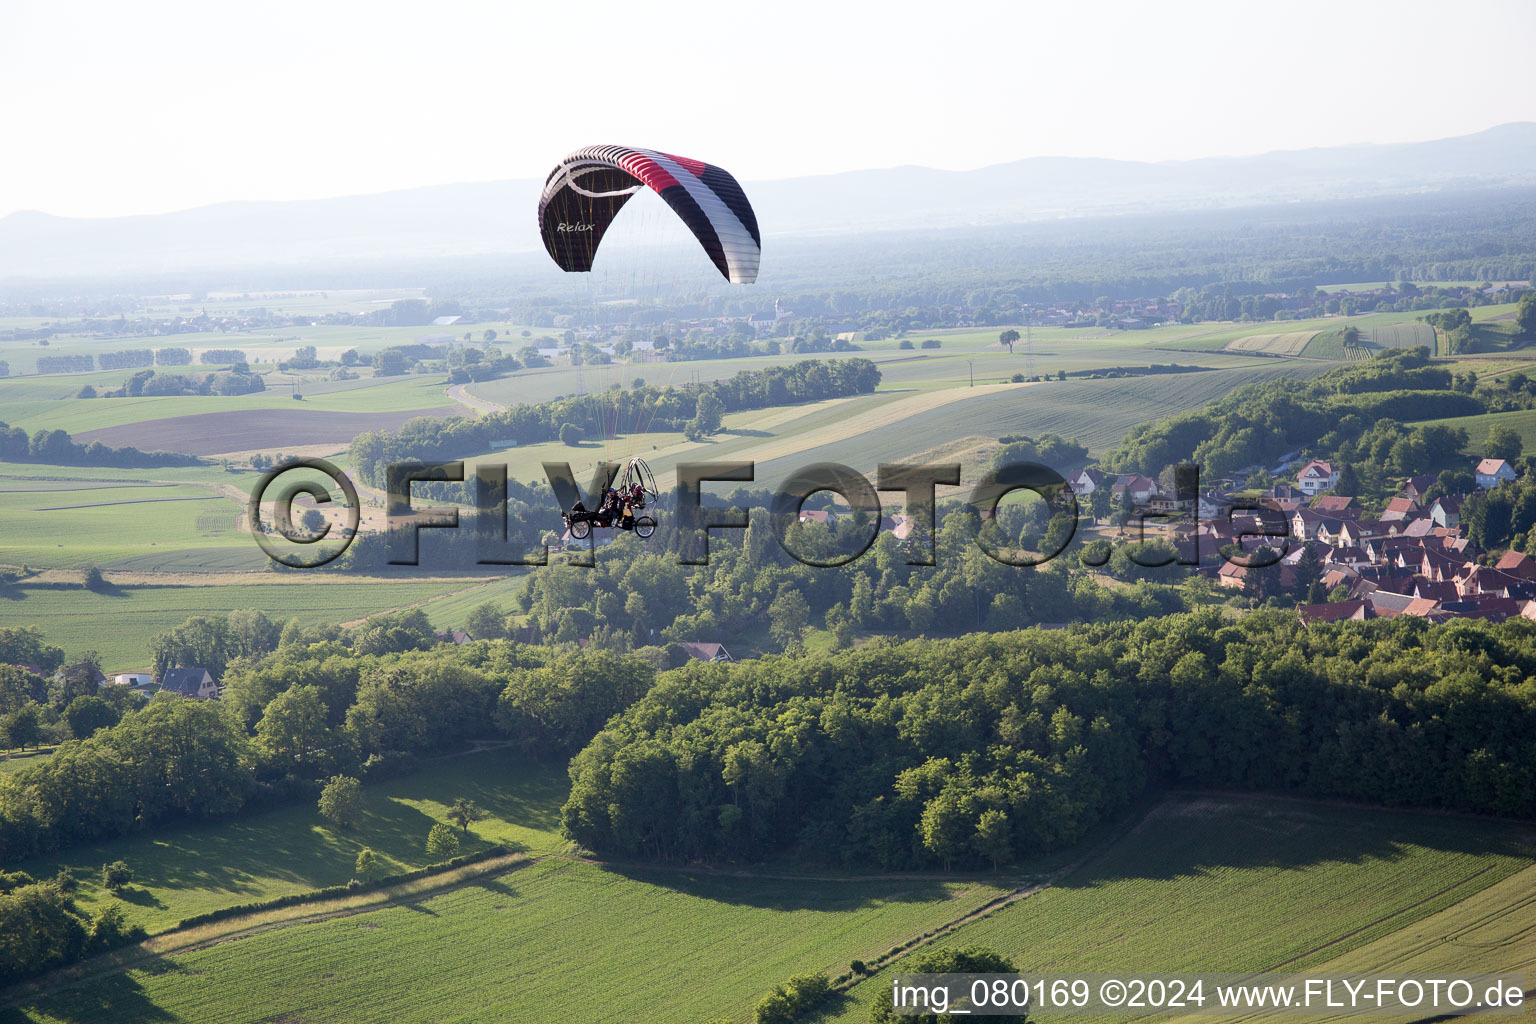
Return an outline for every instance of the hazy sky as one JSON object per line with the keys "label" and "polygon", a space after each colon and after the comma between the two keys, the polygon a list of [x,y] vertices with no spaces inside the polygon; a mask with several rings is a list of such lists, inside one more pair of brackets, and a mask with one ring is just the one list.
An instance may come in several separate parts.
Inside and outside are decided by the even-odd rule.
{"label": "hazy sky", "polygon": [[1165,160],[1356,142],[1426,140],[1536,117],[1536,64],[1522,51],[1536,35],[1533,0],[1243,3],[864,3],[814,2],[611,4],[587,0],[402,3],[267,0],[260,4],[101,0],[0,0],[0,216],[20,208],[81,217],[157,212],[228,200],[326,197],[456,181],[542,176],[567,150],[601,141],[650,146],[710,159],[747,180],[905,164],[967,169],[1038,154]]}

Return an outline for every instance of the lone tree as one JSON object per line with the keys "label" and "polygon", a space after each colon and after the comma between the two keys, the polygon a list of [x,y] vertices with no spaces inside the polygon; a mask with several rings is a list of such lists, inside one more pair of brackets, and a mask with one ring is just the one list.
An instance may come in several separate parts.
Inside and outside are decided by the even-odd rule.
{"label": "lone tree", "polygon": [[305,532],[312,536],[321,534],[325,529],[327,520],[319,510],[311,508],[306,510],[301,517],[301,525]]}
{"label": "lone tree", "polygon": [[1500,424],[1492,427],[1484,446],[1484,453],[1487,457],[1512,461],[1519,458],[1523,449],[1523,442],[1518,432],[1506,425]]}
{"label": "lone tree", "polygon": [[378,857],[370,847],[365,847],[358,853],[355,863],[355,876],[366,882],[371,882],[376,874],[378,866]]}
{"label": "lone tree", "polygon": [[362,815],[362,789],[359,780],[348,776],[338,775],[331,778],[323,790],[318,803],[318,808],[321,814],[339,828],[353,828],[360,822]]}
{"label": "lone tree", "polygon": [[456,856],[459,850],[459,839],[447,825],[439,823],[433,825],[427,838],[425,847],[427,854],[437,861],[446,861]]}
{"label": "lone tree", "polygon": [[571,447],[579,446],[584,438],[584,432],[582,428],[574,424],[566,423],[559,427],[558,438],[561,443]]}
{"label": "lone tree", "polygon": [[487,817],[486,812],[479,808],[474,801],[463,798],[456,798],[448,812],[448,817],[459,824],[467,836],[469,824]]}
{"label": "lone tree", "polygon": [[1536,339],[1536,293],[1530,293],[1521,298],[1516,314],[1515,323],[1520,337],[1527,339]]}
{"label": "lone tree", "polygon": [[103,884],[106,888],[114,893],[119,893],[133,880],[134,874],[129,865],[122,859],[103,866],[102,874]]}
{"label": "lone tree", "polygon": [[1017,330],[1009,329],[1000,333],[999,338],[999,343],[1007,347],[1011,355],[1012,353],[1014,344],[1019,341],[1021,336]]}

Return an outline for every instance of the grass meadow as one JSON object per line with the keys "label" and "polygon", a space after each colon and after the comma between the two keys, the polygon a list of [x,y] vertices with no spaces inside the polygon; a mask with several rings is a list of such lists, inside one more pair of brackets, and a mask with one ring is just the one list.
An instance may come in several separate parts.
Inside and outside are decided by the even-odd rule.
{"label": "grass meadow", "polygon": [[[559,834],[558,813],[569,787],[563,764],[539,764],[504,749],[438,758],[416,774],[365,787],[364,820],[354,829],[338,829],[320,816],[313,801],[222,819],[184,824],[70,850],[15,866],[39,877],[51,877],[67,866],[82,880],[78,901],[93,912],[109,902],[121,902],[127,917],[153,933],[174,927],[180,920],[220,908],[345,883],[354,876],[356,855],[369,846],[381,857],[380,875],[395,874],[431,863],[424,851],[425,838],[435,823],[451,824],[446,810],[457,796],[474,800],[489,816],[461,835],[461,852],[470,854],[495,844],[536,855],[562,850],[567,843]],[[119,900],[99,885],[102,864],[124,859],[136,874],[132,885]]]}
{"label": "grass meadow", "polygon": [[354,621],[372,614],[412,605],[473,585],[476,581],[441,580],[412,582],[334,577],[335,582],[260,574],[261,582],[242,582],[211,586],[187,585],[123,586],[96,593],[74,585],[14,585],[0,588],[0,626],[39,627],[49,643],[63,647],[68,657],[97,650],[104,672],[138,670],[150,664],[149,643],[157,635],[195,615],[222,615],[242,607],[260,609],[279,622],[294,618],[305,624]]}
{"label": "grass meadow", "polygon": [[[1178,796],[1166,801],[1119,841],[1089,858],[1045,890],[953,932],[943,945],[983,945],[1009,956],[1023,973],[1323,970],[1345,963],[1358,970],[1397,970],[1401,949],[1416,948],[1436,920],[1470,925],[1498,913],[1520,913],[1527,924],[1536,923],[1530,890],[1516,883],[1535,873],[1536,826],[1517,823],[1259,797]],[[1465,971],[1504,969],[1510,959],[1463,943],[1457,956],[1442,956],[1436,966]],[[858,1022],[881,980],[860,983],[822,1021]]]}
{"label": "grass meadow", "polygon": [[[1019,883],[943,876],[837,879],[614,867],[554,857],[415,902],[271,931],[168,956],[0,1011],[3,1024],[73,1022],[104,1012],[120,1022],[193,1021],[205,1024],[510,1021],[746,1020],[760,996],[792,974],[815,970],[835,977],[855,958],[871,962],[932,932],[942,945],[983,944],[1008,953],[1024,971],[1161,971],[1303,969],[1349,964],[1364,970],[1415,962],[1473,971],[1531,959],[1520,929],[1531,921],[1532,827],[1524,824],[1266,798],[1180,795],[1156,806],[1139,824],[1075,852],[1078,859],[1046,889],[966,921]],[[821,1021],[856,1022],[884,973],[827,1003]],[[447,767],[433,796],[439,808],[465,781]],[[278,833],[284,842],[302,828],[297,816]],[[1457,952],[1434,948],[1438,926]],[[369,795],[398,801],[393,784]],[[437,811],[427,808],[414,823],[418,831]],[[341,860],[351,847],[322,856]]]}

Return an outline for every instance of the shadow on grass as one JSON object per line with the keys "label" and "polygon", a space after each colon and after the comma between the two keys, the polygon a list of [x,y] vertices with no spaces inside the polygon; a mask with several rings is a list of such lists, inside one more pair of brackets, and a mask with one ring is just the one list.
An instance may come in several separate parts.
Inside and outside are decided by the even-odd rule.
{"label": "shadow on grass", "polygon": [[166,904],[153,893],[148,890],[138,886],[129,886],[113,894],[116,898],[133,905],[161,909],[166,909]]}
{"label": "shadow on grass", "polygon": [[787,912],[811,909],[833,913],[859,910],[890,903],[931,903],[947,899],[950,894],[947,884],[965,884],[965,877],[959,876],[952,880],[902,878],[878,880],[752,878],[723,874],[693,874],[626,865],[605,865],[600,870],[627,879],[716,903]]}
{"label": "shadow on grass", "polygon": [[1218,869],[1304,869],[1327,863],[1391,862],[1415,855],[1414,848],[1475,857],[1536,857],[1536,827],[1529,823],[1430,812],[1343,805],[1257,794],[1172,793],[1115,841],[1055,882],[1061,888],[1087,888],[1126,878],[1164,880],[1210,873]]}
{"label": "shadow on grass", "polygon": [[[180,1019],[154,1003],[133,975],[119,972],[26,1004],[22,1010],[0,1010],[0,1024],[29,1024],[33,1020],[32,1011],[72,1024],[149,1024]],[[167,959],[157,958],[134,969],[154,974],[176,972],[185,969]]]}
{"label": "shadow on grass", "polygon": [[[450,804],[457,797],[468,797],[497,818],[533,829],[558,830],[558,812],[567,787],[563,772],[544,766],[522,768],[497,752],[441,760],[418,774],[365,788],[364,818],[355,830],[331,828],[308,802],[237,817],[173,825],[143,834],[72,849],[61,855],[17,865],[38,877],[50,877],[68,865],[83,879],[82,889],[95,898],[113,899],[99,888],[101,864],[123,859],[135,870],[135,886],[121,898],[155,914],[131,913],[133,919],[165,925],[168,910],[178,918],[220,906],[263,899],[286,889],[310,889],[346,883],[353,876],[357,854],[365,845],[387,860],[381,874],[428,864],[424,841],[438,819],[404,800],[419,800]],[[464,855],[498,844],[518,853],[527,847],[511,838],[479,835],[473,826],[467,836],[455,827]],[[197,891],[204,893],[187,901],[180,895]]]}

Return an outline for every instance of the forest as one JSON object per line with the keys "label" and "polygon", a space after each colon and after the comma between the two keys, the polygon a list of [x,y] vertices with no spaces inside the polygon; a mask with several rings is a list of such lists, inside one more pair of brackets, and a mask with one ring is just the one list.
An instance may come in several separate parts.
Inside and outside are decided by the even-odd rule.
{"label": "forest", "polygon": [[820,660],[770,658],[728,666],[694,664],[662,677],[649,694],[604,728],[570,764],[573,788],[562,817],[567,834],[604,856],[713,861],[793,856],[809,861],[889,868],[997,863],[1069,844],[1150,785],[1240,789],[1516,816],[1536,814],[1536,683],[1536,624],[1463,622],[1439,626],[1408,617],[1310,629],[1285,612],[1261,611],[1234,623],[1209,610],[1157,619],[901,643],[878,642]]}

